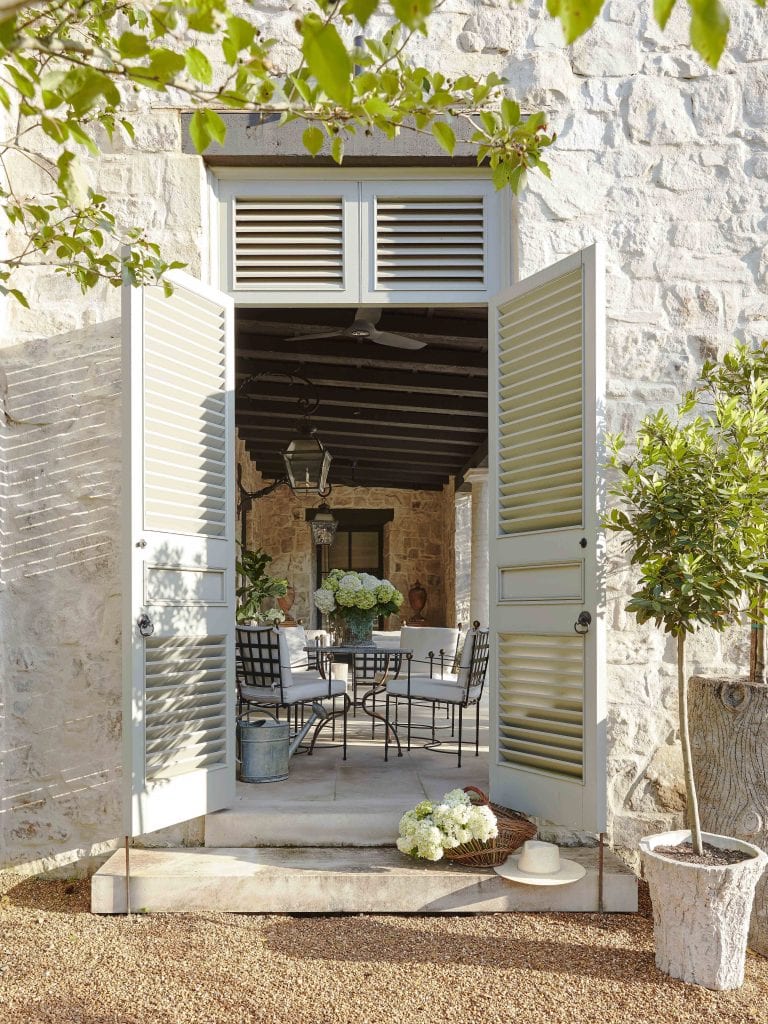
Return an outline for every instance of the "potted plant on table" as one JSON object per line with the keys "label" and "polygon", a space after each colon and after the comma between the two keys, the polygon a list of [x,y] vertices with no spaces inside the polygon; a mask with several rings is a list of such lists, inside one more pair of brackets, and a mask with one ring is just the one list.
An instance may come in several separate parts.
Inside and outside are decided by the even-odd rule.
{"label": "potted plant on table", "polygon": [[236,617],[237,623],[283,621],[285,616],[281,609],[272,605],[265,610],[264,605],[268,600],[285,596],[288,585],[287,579],[271,576],[267,569],[273,558],[260,548],[251,551],[241,548],[236,568],[240,581],[236,591],[238,602]]}
{"label": "potted plant on table", "polygon": [[697,388],[687,395],[673,418],[662,410],[642,421],[635,454],[627,460],[621,435],[610,438],[611,464],[620,476],[610,491],[620,502],[603,519],[607,528],[622,533],[640,577],[626,608],[642,623],[653,621],[676,639],[678,702],[689,829],[641,839],[641,856],[653,903],[657,966],[672,976],[715,989],[734,988],[742,984],[750,912],[755,888],[768,859],[755,844],[702,831],[692,765],[686,663],[686,637],[702,625],[721,631],[741,622],[744,614],[756,625],[763,625],[766,615],[763,594],[768,582],[768,378],[764,375],[766,348],[739,346],[719,364],[706,362]]}
{"label": "potted plant on table", "polygon": [[403,602],[403,595],[387,580],[382,580],[368,573],[336,569],[330,572],[314,595],[315,604],[322,614],[327,615],[336,635],[336,642],[353,645],[371,645],[373,622],[379,617],[396,613]]}

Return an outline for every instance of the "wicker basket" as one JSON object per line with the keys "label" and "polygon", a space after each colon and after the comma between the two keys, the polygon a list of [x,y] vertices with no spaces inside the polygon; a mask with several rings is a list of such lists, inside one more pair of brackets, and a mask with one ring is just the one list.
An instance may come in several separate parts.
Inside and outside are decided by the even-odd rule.
{"label": "wicker basket", "polygon": [[489,802],[488,798],[478,787],[466,786],[464,792],[475,796],[473,803],[487,805],[497,818],[498,836],[484,843],[477,840],[444,851],[444,857],[448,860],[471,867],[493,866],[503,864],[508,856],[517,849],[527,840],[536,836],[536,826],[528,819],[520,813]]}

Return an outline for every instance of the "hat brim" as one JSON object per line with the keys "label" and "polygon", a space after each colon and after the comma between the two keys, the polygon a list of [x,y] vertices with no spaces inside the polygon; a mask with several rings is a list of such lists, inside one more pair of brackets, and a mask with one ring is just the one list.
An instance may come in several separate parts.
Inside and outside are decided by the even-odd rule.
{"label": "hat brim", "polygon": [[519,856],[511,856],[505,863],[495,866],[494,870],[505,879],[530,885],[542,885],[547,886],[568,884],[580,880],[586,873],[586,868],[582,865],[570,860],[561,858],[559,871],[553,873],[543,874],[523,871],[518,867]]}

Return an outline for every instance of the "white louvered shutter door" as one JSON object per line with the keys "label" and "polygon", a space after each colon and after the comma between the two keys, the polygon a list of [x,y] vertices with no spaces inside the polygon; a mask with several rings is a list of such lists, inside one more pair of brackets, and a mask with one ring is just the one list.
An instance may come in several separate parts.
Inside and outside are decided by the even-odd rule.
{"label": "white louvered shutter door", "polygon": [[[595,245],[505,290],[489,308],[492,386],[490,390],[491,486],[491,629],[495,640],[491,692],[491,793],[495,801],[574,829],[599,833],[605,829],[605,624],[600,580],[603,546],[599,527],[604,399],[604,270],[601,250]],[[578,619],[584,612],[592,618],[586,632]]]}
{"label": "white louvered shutter door", "polygon": [[[139,835],[225,807],[234,797],[234,486],[233,305],[230,298],[185,274],[173,273],[173,294],[166,297],[162,288],[124,289],[123,306],[126,452],[124,486],[125,571],[124,658],[124,726],[126,761],[126,834]],[[138,624],[142,616],[150,621],[151,635],[143,636]]]}

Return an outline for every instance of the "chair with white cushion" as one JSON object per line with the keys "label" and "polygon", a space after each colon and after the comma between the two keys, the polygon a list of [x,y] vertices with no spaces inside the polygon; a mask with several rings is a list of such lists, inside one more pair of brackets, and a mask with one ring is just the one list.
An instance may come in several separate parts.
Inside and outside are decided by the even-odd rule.
{"label": "chair with white cushion", "polygon": [[[343,759],[347,757],[347,720],[350,701],[346,691],[346,682],[325,677],[307,664],[307,652],[302,650],[300,659],[298,649],[302,639],[293,628],[277,629],[270,626],[246,626],[238,625],[236,629],[237,653],[239,661],[238,694],[240,708],[254,706],[259,708],[278,711],[282,708],[298,710],[301,705],[328,701],[332,702],[332,712],[315,727],[308,753],[313,750],[320,728],[341,715],[343,722]],[[336,711],[336,700],[341,696],[343,703],[342,711]]]}
{"label": "chair with white cushion", "polygon": [[[444,671],[441,675],[423,671],[424,663],[419,661],[413,670],[414,660],[406,655],[406,668],[399,678],[387,682],[385,718],[390,720],[390,700],[408,701],[407,737],[407,750],[411,748],[412,716],[412,706],[414,702],[436,705],[445,704],[458,709],[458,767],[461,767],[463,715],[464,710],[472,706],[476,708],[475,755],[479,756],[480,703],[486,679],[489,656],[489,644],[488,629],[480,629],[477,623],[474,628],[468,631],[462,650],[457,672]],[[385,760],[388,760],[388,737],[385,733]]]}

